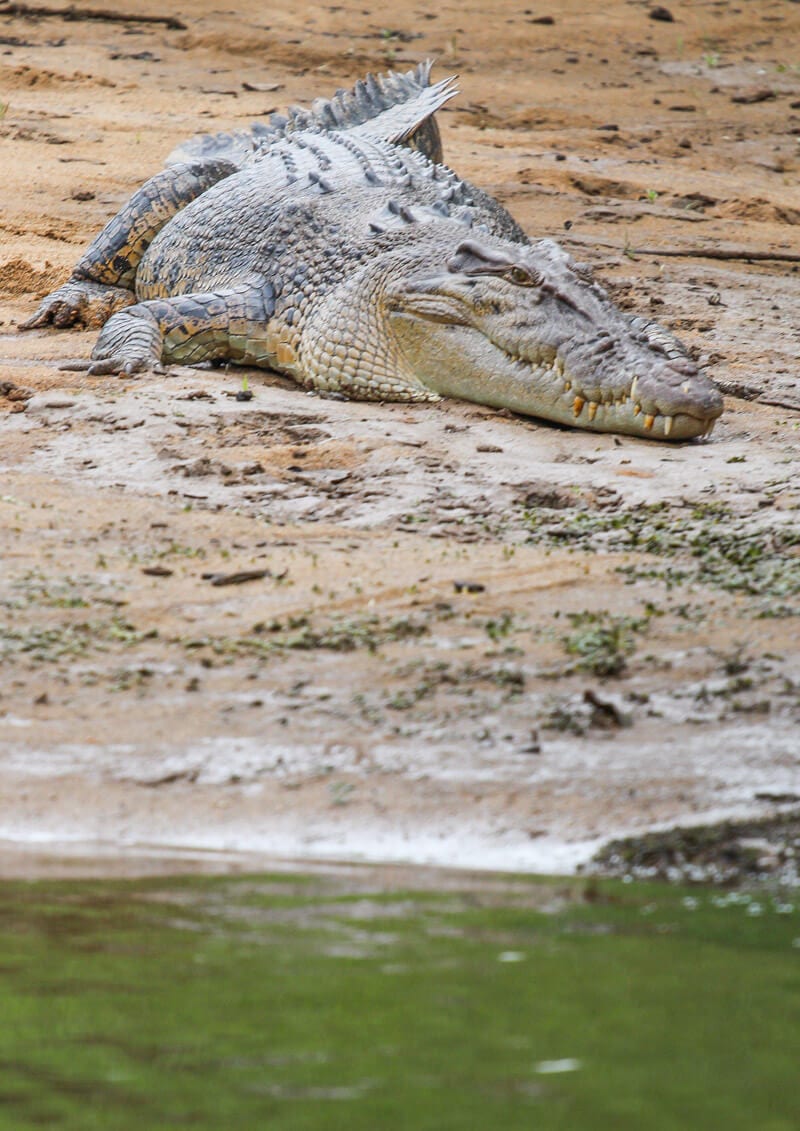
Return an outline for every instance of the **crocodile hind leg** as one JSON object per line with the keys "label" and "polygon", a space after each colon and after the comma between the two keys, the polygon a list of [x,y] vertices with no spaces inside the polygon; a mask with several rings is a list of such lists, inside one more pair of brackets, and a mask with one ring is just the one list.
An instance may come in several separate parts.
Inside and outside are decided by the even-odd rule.
{"label": "crocodile hind leg", "polygon": [[160,370],[165,363],[196,364],[200,362],[226,360],[266,366],[270,364],[266,326],[274,308],[269,287],[242,286],[225,292],[181,295],[138,303],[114,314],[104,326],[92,354],[91,362],[80,364],[91,374],[134,373],[149,369]]}
{"label": "crocodile hind leg", "polygon": [[137,269],[143,255],[157,234],[175,214],[214,184],[236,171],[236,166],[225,159],[181,165],[163,170],[147,181],[134,195],[117,215],[108,222],[75,267],[68,281],[44,299],[37,310],[19,329],[26,330],[50,324],[60,328],[74,325],[98,329],[117,311],[137,301],[134,289]]}

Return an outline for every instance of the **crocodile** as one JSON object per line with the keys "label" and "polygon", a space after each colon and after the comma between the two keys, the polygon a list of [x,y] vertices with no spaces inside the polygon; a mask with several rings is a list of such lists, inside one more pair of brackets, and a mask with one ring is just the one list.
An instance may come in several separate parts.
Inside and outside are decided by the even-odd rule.
{"label": "crocodile", "polygon": [[231,363],[273,369],[320,393],[380,401],[436,401],[446,395],[586,429],[681,441],[709,434],[722,409],[722,396],[676,338],[658,323],[621,311],[590,271],[551,239],[531,240],[500,203],[444,165],[434,112],[455,93],[451,78],[431,85],[429,62],[403,75],[369,76],[351,89],[242,132],[201,136],[178,148],[95,240],[64,285],[47,297],[22,329],[51,325],[103,326],[89,362],[75,363],[93,375],[162,369],[165,364]]}

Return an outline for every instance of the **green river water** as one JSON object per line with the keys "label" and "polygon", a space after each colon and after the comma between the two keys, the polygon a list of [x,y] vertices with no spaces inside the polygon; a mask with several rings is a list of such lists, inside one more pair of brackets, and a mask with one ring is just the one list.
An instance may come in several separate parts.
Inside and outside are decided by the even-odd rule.
{"label": "green river water", "polygon": [[449,878],[439,890],[399,890],[355,870],[326,874],[0,884],[0,1127],[120,1131],[251,1128],[285,1131],[462,1131],[469,1129],[608,1131],[796,1131],[800,1126],[800,902],[796,896],[579,880]]}

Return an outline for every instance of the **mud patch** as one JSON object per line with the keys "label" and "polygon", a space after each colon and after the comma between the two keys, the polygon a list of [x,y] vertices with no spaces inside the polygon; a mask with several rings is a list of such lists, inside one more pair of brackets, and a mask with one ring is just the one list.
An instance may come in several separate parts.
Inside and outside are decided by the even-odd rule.
{"label": "mud patch", "polygon": [[37,269],[27,260],[21,257],[15,257],[0,264],[0,296],[10,297],[27,296],[43,297],[58,286],[62,276],[61,270],[46,262],[43,269]]}
{"label": "mud patch", "polygon": [[110,80],[93,76],[79,71],[69,75],[28,65],[24,65],[16,67],[3,67],[2,84],[5,89],[18,89],[35,88],[52,89],[74,84],[84,85],[88,82],[101,87],[113,88],[116,84]]}
{"label": "mud patch", "polygon": [[763,199],[755,199],[747,201],[737,201],[721,204],[716,211],[719,216],[724,217],[728,216],[762,222],[792,225],[800,224],[800,209],[778,205]]}

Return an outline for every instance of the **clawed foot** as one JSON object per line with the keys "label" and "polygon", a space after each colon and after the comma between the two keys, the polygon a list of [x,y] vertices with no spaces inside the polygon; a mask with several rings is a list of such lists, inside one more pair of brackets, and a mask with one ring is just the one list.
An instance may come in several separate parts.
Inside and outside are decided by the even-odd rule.
{"label": "clawed foot", "polygon": [[136,301],[133,293],[127,289],[78,279],[70,279],[43,300],[34,315],[18,327],[22,331],[51,325],[57,328],[79,327],[100,329],[114,313],[123,309]]}
{"label": "clawed foot", "polygon": [[115,374],[122,376],[130,376],[148,371],[159,375],[168,371],[160,362],[155,362],[149,358],[134,358],[117,355],[108,358],[94,360],[90,359],[65,362],[58,366],[59,370],[83,372],[90,376],[97,376]]}
{"label": "clawed foot", "polygon": [[90,375],[120,374],[126,376],[145,371],[165,372],[161,363],[162,339],[158,324],[142,305],[119,312],[109,319],[103,328],[94,349],[90,360],[64,363],[62,369],[85,371]]}

